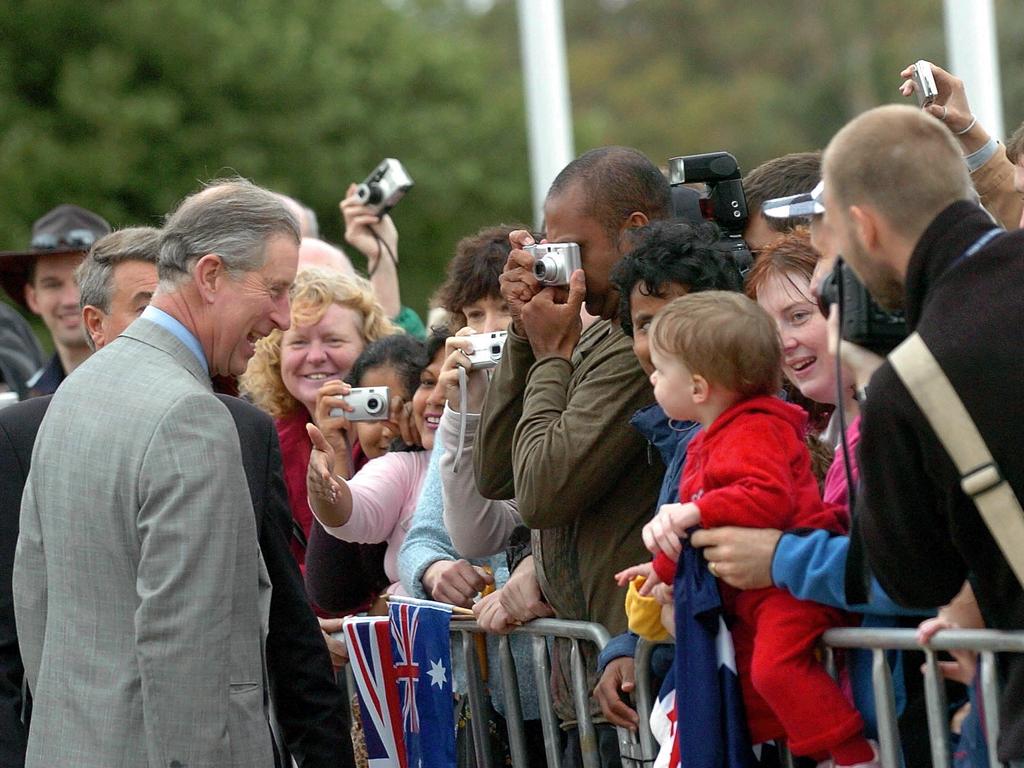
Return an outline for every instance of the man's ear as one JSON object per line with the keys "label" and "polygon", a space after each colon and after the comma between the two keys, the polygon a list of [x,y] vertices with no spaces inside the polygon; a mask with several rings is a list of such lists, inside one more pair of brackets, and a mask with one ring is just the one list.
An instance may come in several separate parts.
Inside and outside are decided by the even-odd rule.
{"label": "man's ear", "polygon": [[617,248],[623,253],[631,249],[629,238],[632,230],[646,226],[649,222],[649,219],[645,213],[638,211],[634,211],[624,220],[618,232],[617,241]]}
{"label": "man's ear", "polygon": [[83,320],[86,332],[92,340],[96,349],[100,349],[106,343],[105,332],[102,325],[104,319],[107,315],[102,310],[92,305],[86,305],[83,309]]}
{"label": "man's ear", "polygon": [[696,404],[703,404],[708,400],[710,393],[710,387],[708,382],[704,377],[699,374],[693,374],[691,377],[693,402]]}
{"label": "man's ear", "polygon": [[212,303],[226,276],[226,271],[221,257],[217,254],[210,253],[205,255],[198,260],[193,271],[194,280],[201,297],[207,303]]}
{"label": "man's ear", "polygon": [[638,211],[633,211],[627,218],[623,225],[623,229],[628,229],[637,228],[645,226],[649,223],[649,218],[645,213]]}
{"label": "man's ear", "polygon": [[872,209],[864,206],[851,206],[849,209],[853,225],[854,232],[858,238],[863,248],[869,252],[874,252],[879,248],[880,224],[877,218],[878,214]]}
{"label": "man's ear", "polygon": [[32,312],[37,315],[41,314],[38,307],[35,287],[30,283],[25,283],[23,290],[25,299],[27,305]]}

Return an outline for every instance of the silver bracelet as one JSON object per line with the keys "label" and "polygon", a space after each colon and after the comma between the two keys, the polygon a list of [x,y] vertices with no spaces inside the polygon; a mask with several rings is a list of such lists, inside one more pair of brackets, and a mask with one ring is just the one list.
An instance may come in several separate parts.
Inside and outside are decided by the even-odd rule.
{"label": "silver bracelet", "polygon": [[972,120],[968,126],[962,130],[954,132],[954,135],[961,136],[967,133],[976,125],[977,121],[977,117],[972,115]]}

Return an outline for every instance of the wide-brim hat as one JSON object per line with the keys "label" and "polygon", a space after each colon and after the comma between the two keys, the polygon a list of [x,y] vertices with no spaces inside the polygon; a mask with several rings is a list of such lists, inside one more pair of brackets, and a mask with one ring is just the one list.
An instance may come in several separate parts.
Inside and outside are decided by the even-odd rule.
{"label": "wide-brim hat", "polygon": [[0,285],[11,298],[27,309],[24,293],[24,288],[36,258],[42,255],[85,254],[98,239],[111,232],[110,224],[99,215],[76,205],[62,204],[48,212],[34,223],[29,250],[0,252]]}
{"label": "wide-brim hat", "polygon": [[810,192],[767,200],[762,204],[762,212],[765,217],[781,219],[797,217],[809,217],[822,214],[826,211],[822,201],[823,187],[823,182],[819,182]]}

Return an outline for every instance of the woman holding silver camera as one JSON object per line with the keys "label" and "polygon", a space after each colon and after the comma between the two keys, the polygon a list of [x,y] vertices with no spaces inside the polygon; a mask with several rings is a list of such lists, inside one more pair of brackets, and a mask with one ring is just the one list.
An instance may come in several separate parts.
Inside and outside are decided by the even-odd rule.
{"label": "woman holding silver camera", "polygon": [[[341,472],[347,461],[316,424],[306,424],[306,430],[313,445],[306,473],[306,484],[310,507],[318,521],[329,534],[344,541],[364,543],[388,543],[383,564],[391,585],[385,590],[392,594],[404,594],[398,575],[398,551],[405,539],[427,469],[441,412],[441,403],[435,395],[437,379],[443,360],[445,341],[450,333],[436,328],[427,341],[428,364],[421,372],[419,385],[410,402],[391,411],[406,444],[421,447],[421,451],[389,452],[368,463],[351,480],[346,480]],[[326,398],[325,406],[351,412],[352,406],[340,395]],[[340,390],[347,390],[347,385],[341,385]]]}

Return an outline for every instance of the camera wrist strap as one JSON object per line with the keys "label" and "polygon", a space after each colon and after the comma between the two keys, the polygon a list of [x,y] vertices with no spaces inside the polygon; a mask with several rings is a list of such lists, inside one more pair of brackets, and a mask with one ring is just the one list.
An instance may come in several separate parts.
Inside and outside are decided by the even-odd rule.
{"label": "camera wrist strap", "polygon": [[1012,488],[1001,473],[984,440],[949,380],[919,334],[914,333],[890,354],[888,359],[953,461],[961,478],[960,487],[973,501],[1004,557],[1024,588],[1024,510]]}
{"label": "camera wrist strap", "polygon": [[452,469],[453,474],[457,474],[464,447],[467,424],[468,398],[468,381],[466,369],[460,365],[458,371],[460,398],[460,413],[459,432],[457,449],[454,459]]}

